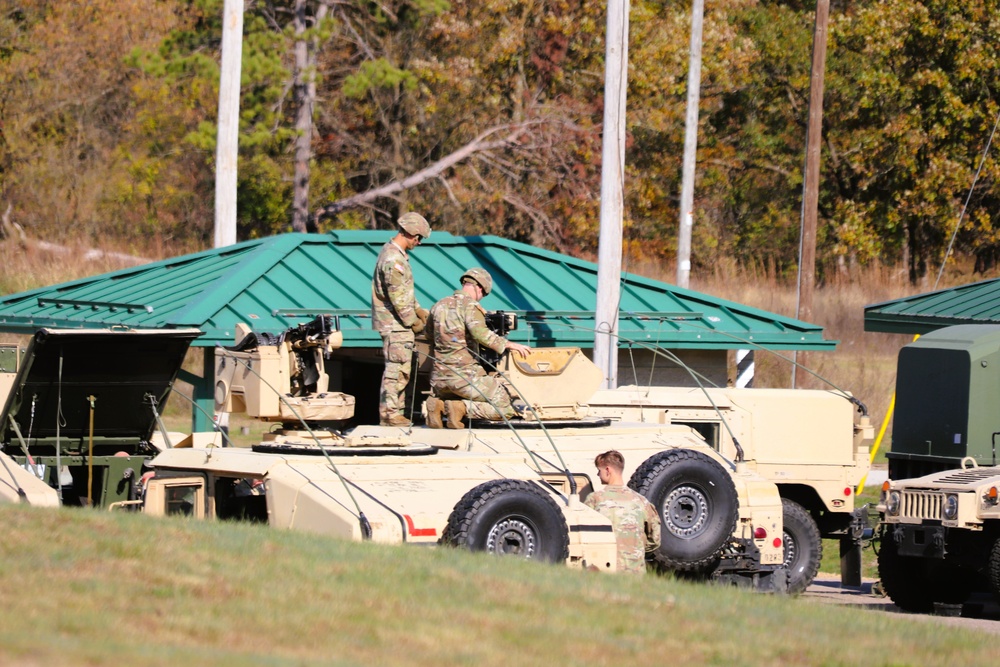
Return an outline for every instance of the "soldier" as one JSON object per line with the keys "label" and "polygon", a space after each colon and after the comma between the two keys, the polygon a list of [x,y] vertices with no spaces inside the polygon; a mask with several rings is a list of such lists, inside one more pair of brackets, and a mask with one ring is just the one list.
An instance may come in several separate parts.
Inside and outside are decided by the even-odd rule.
{"label": "soldier", "polygon": [[382,336],[385,365],[379,401],[380,424],[384,426],[409,426],[412,422],[403,414],[405,391],[410,379],[415,336],[424,330],[429,312],[420,306],[415,296],[413,278],[407,254],[432,233],[428,223],[419,213],[407,212],[397,220],[398,233],[383,247],[377,260],[372,283],[372,325]]}
{"label": "soldier", "polygon": [[624,485],[622,474],[624,469],[624,456],[615,449],[596,456],[595,461],[599,478],[604,487],[599,491],[592,492],[585,500],[585,504],[609,518],[615,531],[618,550],[617,570],[621,572],[641,574],[646,572],[645,556],[660,547],[660,519],[655,509],[646,498]]}
{"label": "soldier", "polygon": [[433,394],[426,403],[428,425],[434,428],[442,428],[442,413],[446,413],[449,428],[462,428],[463,417],[498,420],[517,415],[505,386],[494,375],[488,375],[477,360],[481,344],[500,354],[509,349],[523,357],[531,350],[528,346],[509,341],[493,332],[485,324],[485,311],[478,301],[490,293],[493,279],[484,268],[471,268],[461,276],[461,287],[450,296],[443,298],[432,307],[430,317],[431,334],[434,346],[434,361],[430,381]]}

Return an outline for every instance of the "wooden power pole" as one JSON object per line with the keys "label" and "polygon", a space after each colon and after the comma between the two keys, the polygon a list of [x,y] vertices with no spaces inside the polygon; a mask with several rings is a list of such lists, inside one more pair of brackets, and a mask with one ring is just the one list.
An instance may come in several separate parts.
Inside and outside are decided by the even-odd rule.
{"label": "wooden power pole", "polygon": [[628,0],[609,0],[607,11],[605,77],[600,218],[597,289],[595,315],[594,363],[601,369],[603,376],[602,388],[617,388],[617,360],[619,300],[622,260],[622,236],[624,207],[625,127],[628,50],[629,10]]}
{"label": "wooden power pole", "polygon": [[704,0],[693,0],[692,7],[686,119],[682,175],[682,186],[679,221],[676,280],[678,287],[689,288],[691,246],[693,231],[693,203],[699,116],[700,85]]}
{"label": "wooden power pole", "polygon": [[214,247],[218,248],[234,244],[236,240],[236,203],[241,63],[244,0],[225,0],[224,8],[220,74],[216,168]]}
{"label": "wooden power pole", "polygon": [[[818,204],[823,113],[824,80],[829,10],[829,0],[817,0],[813,47],[807,134],[807,142],[801,223],[799,277],[798,300],[796,318],[808,321],[812,318],[815,277],[815,264]],[[792,368],[792,387],[796,385],[796,366]]]}

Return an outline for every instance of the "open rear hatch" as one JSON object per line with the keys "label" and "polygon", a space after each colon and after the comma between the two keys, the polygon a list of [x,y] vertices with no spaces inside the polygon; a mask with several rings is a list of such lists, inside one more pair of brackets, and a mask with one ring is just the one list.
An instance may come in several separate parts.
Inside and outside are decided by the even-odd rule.
{"label": "open rear hatch", "polygon": [[64,330],[40,329],[31,340],[0,415],[3,451],[56,487],[73,487],[71,495],[63,500],[68,504],[106,504],[129,498],[130,481],[145,461],[131,459],[155,454],[149,442],[156,425],[155,412],[161,414],[191,342],[202,333],[197,330]]}

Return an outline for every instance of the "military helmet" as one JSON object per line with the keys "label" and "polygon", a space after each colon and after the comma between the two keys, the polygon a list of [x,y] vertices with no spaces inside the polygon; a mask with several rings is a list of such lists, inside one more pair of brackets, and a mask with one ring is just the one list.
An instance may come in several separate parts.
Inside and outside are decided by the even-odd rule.
{"label": "military helmet", "polygon": [[408,212],[401,215],[397,221],[397,227],[411,235],[419,236],[423,239],[428,238],[431,233],[431,229],[426,219],[416,212]]}
{"label": "military helmet", "polygon": [[483,290],[485,296],[491,293],[493,281],[491,276],[484,268],[471,268],[461,275],[461,283],[465,283],[470,280],[478,284]]}

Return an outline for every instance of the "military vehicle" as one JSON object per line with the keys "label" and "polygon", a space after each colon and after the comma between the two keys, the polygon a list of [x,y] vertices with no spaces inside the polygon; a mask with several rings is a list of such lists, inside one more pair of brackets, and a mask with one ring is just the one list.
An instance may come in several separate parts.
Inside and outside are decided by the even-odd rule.
{"label": "military vehicle", "polygon": [[138,500],[138,483],[148,460],[158,451],[153,432],[190,343],[200,332],[196,330],[149,331],[124,329],[63,331],[42,328],[33,336],[23,354],[8,348],[0,378],[3,406],[0,416],[0,487],[10,486],[17,501],[46,505],[105,506]]}
{"label": "military vehicle", "polygon": [[783,537],[790,592],[803,592],[816,577],[822,557],[822,538],[840,540],[843,585],[861,586],[860,554],[862,539],[868,526],[868,508],[855,506],[855,490],[870,468],[869,448],[874,432],[866,410],[851,396],[832,391],[752,388],[624,387],[596,392],[588,401],[588,414],[623,421],[690,426],[699,432],[715,450],[732,459],[741,451],[757,473],[777,484],[783,505]]}
{"label": "military vehicle", "polygon": [[595,391],[600,373],[578,349],[541,349],[524,359],[502,358],[502,370],[528,408],[525,419],[508,423],[474,422],[465,429],[397,428],[363,425],[341,433],[340,428],[353,412],[353,397],[331,390],[324,360],[341,341],[333,319],[321,319],[272,335],[240,327],[233,348],[216,350],[217,410],[242,412],[276,424],[251,450],[219,447],[189,447],[181,441],[152,460],[157,475],[146,486],[145,509],[150,514],[182,513],[210,519],[245,517],[285,528],[300,528],[352,538],[389,542],[441,543],[613,570],[613,541],[607,520],[580,502],[600,483],[593,478],[595,455],[613,447],[624,453],[633,486],[648,497],[660,511],[665,535],[655,560],[669,570],[780,592],[786,588],[781,537],[781,501],[775,485],[752,472],[746,462],[729,462],[688,426],[623,424],[585,417],[580,399]]}
{"label": "military vehicle", "polygon": [[1000,597],[1000,475],[996,442],[1000,432],[1000,415],[996,408],[1000,394],[1000,327],[991,325],[960,325],[931,332],[899,351],[892,450],[889,454],[889,480],[883,486],[879,509],[881,518],[878,563],[882,588],[896,604],[907,611],[932,612],[937,604],[960,605],[983,591]]}

